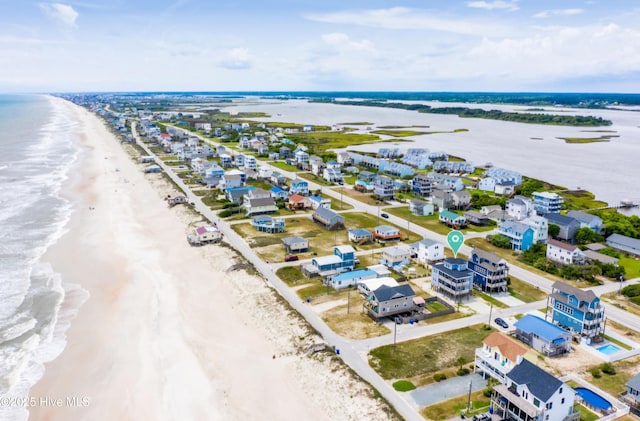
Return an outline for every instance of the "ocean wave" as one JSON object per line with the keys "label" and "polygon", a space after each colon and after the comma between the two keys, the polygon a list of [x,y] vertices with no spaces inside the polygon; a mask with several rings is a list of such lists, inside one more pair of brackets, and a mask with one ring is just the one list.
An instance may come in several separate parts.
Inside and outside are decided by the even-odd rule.
{"label": "ocean wave", "polygon": [[[4,171],[0,183],[4,193],[3,205],[0,209],[0,270],[3,280],[0,287],[0,396],[27,397],[31,386],[40,379],[44,371],[43,364],[60,355],[66,343],[65,332],[81,304],[88,298],[88,293],[75,285],[64,284],[60,276],[49,265],[40,262],[42,255],[65,234],[73,209],[73,205],[60,194],[79,153],[77,149],[77,125],[71,109],[51,100],[51,118],[40,128],[35,128],[30,138],[22,140],[26,146],[15,150],[14,162],[6,156],[8,171]],[[0,408],[0,420],[27,420],[28,414],[23,408]],[[6,196],[11,198],[4,207]]]}

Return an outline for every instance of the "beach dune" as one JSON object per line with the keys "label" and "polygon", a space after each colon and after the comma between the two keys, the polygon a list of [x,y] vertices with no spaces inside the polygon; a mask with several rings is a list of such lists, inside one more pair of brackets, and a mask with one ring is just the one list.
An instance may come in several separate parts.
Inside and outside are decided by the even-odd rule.
{"label": "beach dune", "polygon": [[63,405],[40,404],[30,408],[30,418],[36,420],[239,420],[252,419],[287,420],[360,419],[375,413],[376,420],[387,417],[379,412],[380,402],[370,398],[370,388],[332,368],[331,362],[305,356],[296,351],[295,341],[309,333],[301,322],[282,311],[273,291],[258,277],[239,271],[226,272],[236,257],[234,251],[218,246],[192,248],[187,244],[184,208],[168,208],[146,177],[100,120],[82,108],[62,101],[60,106],[73,107],[80,123],[81,153],[64,193],[75,207],[66,235],[44,255],[66,282],[81,285],[90,295],[67,330],[68,344],[61,356],[47,365],[44,378],[31,389],[31,396],[43,403],[43,398],[60,399]]}

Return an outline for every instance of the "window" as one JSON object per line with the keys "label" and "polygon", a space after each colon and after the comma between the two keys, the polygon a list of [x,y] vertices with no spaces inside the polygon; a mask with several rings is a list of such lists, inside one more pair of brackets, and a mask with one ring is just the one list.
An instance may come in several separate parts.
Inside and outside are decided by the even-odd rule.
{"label": "window", "polygon": [[560,387],[559,392],[559,394],[562,394],[563,392],[563,387]]}
{"label": "window", "polygon": [[562,398],[561,400],[561,404],[564,404],[565,402],[565,398]]}
{"label": "window", "polygon": [[546,404],[546,409],[552,409],[552,402],[550,402]]}
{"label": "window", "polygon": [[540,401],[536,398],[533,399],[534,406],[539,407],[540,407]]}

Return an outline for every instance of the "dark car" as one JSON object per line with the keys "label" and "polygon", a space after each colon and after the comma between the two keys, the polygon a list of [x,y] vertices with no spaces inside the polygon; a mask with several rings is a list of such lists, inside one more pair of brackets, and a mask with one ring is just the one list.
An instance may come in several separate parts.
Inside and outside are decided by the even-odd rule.
{"label": "dark car", "polygon": [[296,255],[289,255],[285,257],[284,261],[287,262],[295,261],[299,260],[299,257]]}
{"label": "dark car", "polygon": [[384,219],[388,219],[389,217],[389,215],[385,213],[381,213],[381,217],[386,218]]}
{"label": "dark car", "polygon": [[494,321],[495,323],[501,327],[506,329],[509,327],[508,323],[501,318],[496,318]]}

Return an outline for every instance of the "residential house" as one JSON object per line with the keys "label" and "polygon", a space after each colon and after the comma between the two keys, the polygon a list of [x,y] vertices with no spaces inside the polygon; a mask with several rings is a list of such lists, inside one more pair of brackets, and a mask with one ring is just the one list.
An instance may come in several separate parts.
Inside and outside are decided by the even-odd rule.
{"label": "residential house", "polygon": [[412,199],[409,203],[409,209],[412,214],[418,216],[429,216],[434,214],[434,208],[433,204],[420,200],[416,199]]}
{"label": "residential house", "polygon": [[321,177],[326,166],[322,159],[323,158],[321,158],[315,155],[313,155],[309,157],[309,167],[311,168],[311,172],[316,175]]}
{"label": "residential house", "polygon": [[534,240],[534,232],[532,228],[522,223],[513,221],[503,221],[499,226],[499,234],[508,237],[511,243],[511,248],[518,253],[525,251],[532,247]]}
{"label": "residential house", "polygon": [[220,164],[223,168],[229,168],[233,166],[233,160],[231,156],[225,153],[219,154]]}
{"label": "residential house", "polygon": [[547,259],[560,264],[584,264],[586,258],[582,250],[575,246],[558,241],[559,240],[549,239],[547,243],[546,254]]}
{"label": "residential house", "polygon": [[472,292],[472,284],[473,274],[468,268],[468,261],[458,258],[447,258],[442,262],[432,266],[432,282],[431,286],[434,291],[445,294],[455,301],[459,302],[464,297],[469,297]]}
{"label": "residential house", "polygon": [[507,373],[523,360],[528,350],[525,346],[506,335],[500,332],[493,332],[483,340],[483,346],[476,349],[475,354],[474,372],[480,372],[484,378],[491,377],[495,378],[501,383],[505,384]]}
{"label": "residential house", "polygon": [[250,191],[255,190],[255,186],[248,186],[244,187],[232,188],[227,188],[224,190],[228,200],[234,203],[238,204],[243,203],[245,195]]}
{"label": "residential house", "polygon": [[323,278],[347,271],[353,271],[355,264],[355,250],[350,246],[336,246],[332,255],[328,256],[317,257],[313,257],[311,265],[315,267],[319,273]]}
{"label": "residential house", "polygon": [[419,197],[425,198],[431,196],[432,186],[431,181],[426,174],[418,174],[413,178],[412,183],[412,190],[415,195]]}
{"label": "residential house", "polygon": [[437,189],[433,189],[431,195],[431,199],[434,206],[438,211],[443,211],[451,208],[453,203],[452,198],[449,192]]}
{"label": "residential house", "polygon": [[147,173],[160,173],[161,171],[161,167],[157,165],[150,165],[146,167],[145,166],[144,172]]}
{"label": "residential house", "polygon": [[290,194],[296,194],[304,196],[308,196],[309,194],[309,182],[303,179],[294,179],[291,183]]}
{"label": "residential house", "polygon": [[245,195],[243,203],[244,208],[247,216],[275,212],[279,209],[278,208],[273,198],[269,197],[251,198],[249,195]]}
{"label": "residential house", "polygon": [[491,224],[491,219],[487,216],[479,212],[475,211],[468,211],[463,214],[467,222],[473,225],[481,226]]}
{"label": "residential house", "polygon": [[291,151],[288,147],[284,146],[281,146],[278,151],[280,159],[286,159],[291,157]]}
{"label": "residential house", "polygon": [[376,272],[369,269],[362,269],[348,272],[344,272],[340,274],[327,278],[326,283],[329,286],[335,289],[342,289],[354,286],[356,286],[359,282],[371,279],[377,278]]}
{"label": "residential house", "polygon": [[342,174],[340,170],[341,169],[331,168],[324,168],[323,173],[323,177],[327,182],[331,183],[342,184],[344,183]]}
{"label": "residential house", "polygon": [[491,400],[491,405],[500,418],[518,421],[580,421],[580,411],[574,407],[575,397],[575,392],[572,388],[544,370],[524,358],[515,367],[506,374],[506,382],[494,387],[494,393]]}
{"label": "residential house", "polygon": [[583,252],[586,259],[592,262],[597,261],[603,264],[611,264],[617,267],[619,263],[619,259],[600,253],[596,251],[590,250],[584,250]]}
{"label": "residential house", "polygon": [[287,177],[283,175],[279,172],[274,170],[271,174],[270,179],[269,177],[271,184],[272,184],[276,186],[285,186],[286,188]]}
{"label": "residential house", "polygon": [[270,189],[271,196],[276,200],[287,200],[289,196],[288,192],[279,187],[274,187]]}
{"label": "residential house", "polygon": [[624,392],[618,396],[622,401],[630,406],[631,413],[637,416],[640,415],[640,372],[627,381],[625,385],[625,392]]}
{"label": "residential house", "polygon": [[295,236],[290,237],[282,238],[282,242],[287,253],[291,254],[307,252],[309,249],[309,241],[303,237]]}
{"label": "residential house", "polygon": [[552,292],[549,296],[548,307],[552,322],[573,333],[580,335],[588,340],[604,332],[605,324],[605,309],[599,298],[590,290],[583,290],[558,281],[552,285]]}
{"label": "residential house", "polygon": [[245,158],[246,158],[244,154],[238,154],[234,156],[234,165],[239,168],[243,168],[245,165]]}
{"label": "residential house", "polygon": [[507,215],[505,210],[499,205],[489,205],[481,207],[480,213],[485,215],[492,220],[498,222],[506,220],[512,218]]}
{"label": "residential house", "polygon": [[531,216],[520,221],[524,224],[527,225],[533,229],[534,233],[534,243],[546,243],[548,239],[548,220],[544,217],[536,215]]}
{"label": "residential house", "polygon": [[393,241],[397,241],[401,240],[401,234],[399,229],[395,227],[386,225],[380,225],[374,228],[373,235],[374,239],[378,241],[384,242]]}
{"label": "residential house", "polygon": [[188,242],[192,245],[200,245],[220,241],[222,237],[222,233],[214,226],[201,226],[196,228],[192,234],[188,236]]}
{"label": "residential house", "polygon": [[427,179],[431,180],[432,184],[441,184],[454,191],[464,190],[464,184],[461,177],[453,176],[447,174],[443,174],[435,172],[431,172],[427,174]]}
{"label": "residential house", "polygon": [[348,231],[348,240],[358,245],[367,243],[373,241],[373,233],[365,229],[353,229]]}
{"label": "residential house", "polygon": [[357,179],[362,181],[372,183],[376,177],[377,177],[375,173],[367,171],[361,171],[358,175]]}
{"label": "residential house", "polygon": [[267,215],[257,215],[252,218],[251,224],[257,231],[271,233],[281,233],[285,231],[285,220],[282,218],[273,218]]}
{"label": "residential house", "polygon": [[440,243],[430,239],[424,239],[415,243],[413,247],[416,255],[416,259],[421,263],[427,265],[427,264],[432,265],[437,262],[444,260],[445,256],[444,251],[445,247]]}
{"label": "residential house", "polygon": [[496,184],[496,179],[492,177],[486,177],[481,179],[478,183],[478,189],[483,191],[487,191],[494,192]]}
{"label": "residential house", "polygon": [[527,314],[515,323],[516,332],[515,336],[520,340],[546,356],[556,356],[570,351],[572,337],[571,333],[539,317],[529,314]]}
{"label": "residential house", "polygon": [[344,217],[341,215],[329,209],[323,207],[319,207],[313,212],[312,219],[328,230],[338,230],[344,228]]}
{"label": "residential house", "polygon": [[388,200],[394,198],[394,184],[392,179],[388,177],[384,176],[377,176],[374,180],[374,187],[373,191],[376,196],[383,200]]}
{"label": "residential house", "polygon": [[485,172],[485,176],[490,177],[495,179],[497,183],[508,182],[518,185],[522,184],[522,176],[520,173],[513,171],[497,167],[490,167]]}
{"label": "residential house", "polygon": [[452,201],[452,207],[456,209],[465,209],[469,207],[471,200],[470,194],[468,190],[462,189],[464,190],[460,190],[454,191],[450,193]]}
{"label": "residential house", "polygon": [[580,227],[586,227],[598,234],[604,234],[604,229],[603,220],[598,216],[579,211],[573,210],[567,213],[567,217],[568,216],[575,219],[580,223]]}
{"label": "residential house", "polygon": [[407,246],[395,246],[383,249],[382,253],[382,257],[379,263],[391,268],[397,267],[401,267],[407,265],[410,261],[411,249]]}
{"label": "residential house", "polygon": [[473,284],[483,291],[488,292],[506,292],[509,267],[504,259],[491,252],[485,251],[474,247],[471,253],[468,263],[468,268],[473,273]]}
{"label": "residential house", "polygon": [[244,166],[243,166],[245,170],[257,170],[257,161],[256,157],[249,155],[245,157],[244,162]]}
{"label": "residential house", "polygon": [[580,222],[577,220],[571,217],[555,213],[553,214],[548,214],[544,217],[547,219],[549,225],[557,225],[560,229],[559,233],[555,238],[573,243],[575,240],[575,235],[577,231],[580,227]]}
{"label": "residential house", "polygon": [[243,187],[245,183],[244,182],[244,177],[240,174],[225,173],[221,178],[219,186],[221,190],[233,189]]}
{"label": "residential house", "polygon": [[511,182],[505,181],[506,182],[501,182],[496,184],[494,190],[495,194],[501,196],[510,196],[514,194],[515,193],[515,189],[516,185]]}
{"label": "residential house", "polygon": [[441,211],[439,214],[439,221],[445,224],[450,227],[455,228],[460,228],[466,226],[466,218],[453,212],[447,211]]}
{"label": "residential house", "polygon": [[416,295],[411,286],[407,284],[390,287],[385,285],[381,286],[372,292],[367,298],[367,302],[366,307],[370,316],[376,320],[382,318],[396,315],[414,310],[414,306],[413,299]]}
{"label": "residential house", "polygon": [[606,242],[608,246],[616,249],[625,253],[640,257],[640,240],[629,237],[619,234],[613,234],[606,238]]}
{"label": "residential house", "polygon": [[323,198],[319,196],[318,196],[313,195],[308,197],[312,209],[316,209],[321,208],[330,209],[331,207],[331,200],[327,198]]}
{"label": "residential house", "polygon": [[416,173],[411,166],[395,162],[394,162],[381,161],[380,171],[399,177],[407,177],[412,176]]}
{"label": "residential house", "polygon": [[299,150],[294,153],[295,160],[299,167],[303,167],[304,168],[308,167],[309,163],[309,154],[303,150]]}
{"label": "residential house", "polygon": [[505,209],[507,214],[512,218],[519,221],[529,217],[533,215],[534,211],[533,202],[529,198],[522,196],[518,195],[513,198],[508,200],[507,200]]}
{"label": "residential house", "polygon": [[436,161],[433,166],[434,171],[445,171],[449,173],[457,173],[461,174],[466,173],[473,173],[475,170],[475,166],[471,163],[467,162],[455,161]]}
{"label": "residential house", "polygon": [[346,166],[351,165],[353,164],[353,160],[348,152],[340,152],[338,153],[337,154],[337,162],[341,165]]}
{"label": "residential house", "polygon": [[533,198],[534,209],[538,215],[544,216],[548,214],[559,213],[561,209],[562,205],[564,201],[562,197],[556,193],[546,192],[535,192],[532,194]]}
{"label": "residential house", "polygon": [[294,210],[304,210],[308,208],[311,208],[311,204],[308,197],[305,197],[298,194],[292,194],[288,200],[288,205],[289,209]]}
{"label": "residential house", "polygon": [[[382,286],[393,287],[400,285],[395,279],[388,276],[384,276],[380,277],[378,274],[379,277],[370,279],[365,279],[357,282],[357,287],[360,293],[367,297],[374,291]],[[387,267],[383,265],[378,265],[380,266],[385,268]],[[367,268],[371,270],[371,268]]]}

